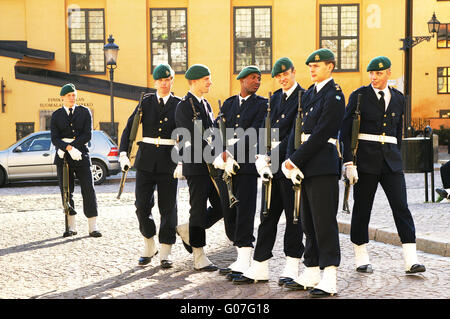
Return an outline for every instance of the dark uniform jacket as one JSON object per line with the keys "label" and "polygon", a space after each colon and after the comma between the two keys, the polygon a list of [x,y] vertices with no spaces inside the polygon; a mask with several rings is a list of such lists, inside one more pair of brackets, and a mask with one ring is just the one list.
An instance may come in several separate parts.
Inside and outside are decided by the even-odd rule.
{"label": "dark uniform jacket", "polygon": [[384,158],[393,172],[401,172],[403,168],[400,149],[401,148],[403,115],[405,107],[405,100],[403,94],[397,90],[390,87],[391,99],[386,111],[381,109],[378,103],[378,99],[374,90],[371,85],[367,86],[363,86],[356,90],[350,95],[341,132],[341,139],[344,145],[344,163],[349,162],[353,160],[350,147],[353,116],[356,109],[357,99],[358,93],[362,94],[360,106],[361,115],[360,132],[368,134],[392,136],[397,138],[397,144],[360,140],[357,152],[357,167],[359,172],[374,174],[380,174],[382,165]]}
{"label": "dark uniform jacket", "polygon": [[[166,139],[172,139],[172,131],[176,128],[175,119],[175,111],[180,98],[171,95],[164,107],[160,106],[157,100],[156,94],[151,93],[143,97],[145,98],[142,101],[142,131],[143,137],[159,138]],[[134,165],[138,169],[153,173],[164,174],[172,174],[177,163],[172,160],[171,155],[173,145],[159,145],[151,144],[140,141]],[[121,137],[120,152],[127,152],[129,145],[129,137],[134,117],[139,108],[137,107],[129,118]]]}
{"label": "dark uniform jacket", "polygon": [[[285,178],[285,177],[280,168],[285,158],[288,144],[289,136],[291,129],[295,122],[295,118],[298,110],[298,95],[300,90],[305,91],[297,82],[297,86],[285,103],[282,103],[283,93],[282,89],[275,91],[272,96],[270,101],[271,111],[270,118],[271,116],[272,138],[272,145],[274,142],[273,129],[279,129],[279,137],[278,141],[280,142],[276,147],[272,149],[272,154],[279,154],[278,166],[276,171],[273,171],[274,178]],[[263,121],[262,126],[263,128],[265,121]]]}
{"label": "dark uniform jacket", "polygon": [[[92,116],[89,109],[78,104],[73,111],[72,123],[65,109],[62,107],[54,111],[51,118],[51,138],[52,142],[55,146],[56,150],[60,149],[66,151],[66,157],[68,160],[69,165],[80,166],[90,166],[91,162],[89,154],[89,150],[86,144],[91,140],[92,132]],[[70,144],[82,153],[82,160],[78,161],[74,161],[65,149]],[[54,164],[59,165],[63,165],[63,161],[56,152],[55,157]],[[69,143],[62,141],[63,138],[75,139],[73,142]]]}
{"label": "dark uniform jacket", "polygon": [[[267,99],[253,93],[251,96],[240,105],[239,95],[233,96],[224,101],[221,111],[224,115],[225,119],[225,126],[228,128],[247,130],[249,128],[254,128],[256,133],[256,140],[251,140],[247,134],[241,137],[239,135],[234,136],[241,139],[232,146],[227,147],[232,153],[234,158],[239,164],[240,168],[238,172],[241,174],[258,174],[254,163],[257,152],[255,145],[258,141],[258,133],[264,122],[264,118],[267,110]],[[227,136],[227,139],[233,138],[233,136]],[[245,149],[245,154],[240,153]],[[218,127],[217,119],[216,121],[216,126]],[[246,155],[244,159],[242,155]]]}
{"label": "dark uniform jacket", "polygon": [[[204,104],[199,102],[195,96],[189,92],[178,104],[176,108],[175,119],[177,128],[183,128],[188,130],[190,136],[185,136],[181,135],[180,140],[180,155],[185,156],[189,156],[191,160],[185,161],[183,158],[183,169],[182,167],[183,176],[196,175],[208,175],[208,169],[203,157],[203,150],[208,149],[204,152],[209,152],[209,154],[213,154],[213,148],[209,146],[207,142],[202,137],[201,132],[193,133],[200,128],[194,125],[194,113],[191,105],[189,99],[192,99],[197,116],[197,120],[202,122],[203,131],[213,127],[213,120],[207,112],[206,112]],[[210,114],[212,114],[212,110],[210,104],[205,100],[206,104]],[[201,139],[201,143],[197,143],[193,140],[196,135],[199,140]]]}
{"label": "dark uniform jacket", "polygon": [[314,85],[310,86],[306,92],[302,97],[302,105],[303,119],[302,132],[311,135],[296,151],[294,148],[294,137],[295,125],[293,125],[289,139],[289,143],[287,156],[304,174],[305,178],[320,175],[340,175],[341,163],[336,146],[328,143],[329,138],[338,138],[338,133],[341,126],[345,110],[345,98],[339,86],[331,79],[316,95],[314,92]]}

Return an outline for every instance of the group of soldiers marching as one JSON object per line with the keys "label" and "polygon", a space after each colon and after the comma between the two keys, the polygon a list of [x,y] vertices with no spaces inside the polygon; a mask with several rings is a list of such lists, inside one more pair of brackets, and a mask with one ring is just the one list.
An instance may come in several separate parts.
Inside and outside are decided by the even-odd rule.
{"label": "group of soldiers marching", "polygon": [[[288,57],[275,61],[271,74],[280,88],[267,99],[256,94],[261,84],[261,73],[257,66],[247,66],[239,73],[240,93],[225,99],[216,118],[210,104],[204,97],[212,85],[211,73],[207,65],[193,64],[185,74],[190,89],[182,100],[171,93],[175,73],[168,64],[157,65],[153,73],[156,92],[145,95],[129,118],[121,137],[119,161],[124,172],[130,169],[130,139],[136,114],[140,115],[143,136],[134,161],[136,172],[135,204],[139,228],[144,240],[144,248],[138,262],[142,266],[149,264],[158,252],[161,268],[172,268],[171,250],[178,234],[188,252],[192,253],[194,270],[216,271],[234,284],[240,285],[267,282],[269,278],[269,266],[281,213],[285,214],[284,250],[285,266],[278,279],[279,285],[295,290],[308,290],[311,298],[337,294],[337,269],[341,260],[337,219],[339,192],[338,182],[342,172],[354,189],[350,239],[354,247],[356,271],[366,273],[373,272],[366,245],[369,241],[368,228],[374,198],[379,182],[386,193],[402,244],[406,274],[424,272],[426,268],[417,260],[414,222],[408,208],[400,148],[402,137],[402,122],[405,100],[401,93],[387,84],[391,71],[391,60],[382,56],[374,58],[367,67],[371,83],[352,92],[346,107],[344,93],[331,77],[335,66],[335,56],[329,49],[319,49],[311,54],[306,61],[313,84],[306,90],[295,80],[297,69]],[[84,212],[89,221],[89,232],[92,237],[102,236],[96,225],[97,205],[89,169],[90,159],[85,143],[89,142],[93,120],[88,109],[76,104],[76,88],[68,83],[60,90],[64,106],[53,114],[51,123],[52,141],[58,150],[55,162],[59,167],[66,163],[72,179],[70,191],[65,192],[62,169],[57,169],[63,199],[72,197],[74,173],[80,180]],[[223,218],[226,236],[237,250],[236,261],[220,269],[209,260],[204,250],[207,243],[206,230]],[[189,191],[189,223],[177,225],[177,183],[180,178],[186,178]],[[75,210],[72,201],[68,205],[66,236],[76,235]],[[258,177],[262,180],[261,214],[255,243],[254,224],[257,207]],[[247,135],[225,134],[239,129],[265,133],[255,145]],[[203,137],[205,131],[220,127],[222,143],[218,145]],[[152,216],[155,187],[161,217],[158,231]],[[214,155],[211,161],[202,156],[205,152]],[[174,138],[174,130],[186,132]],[[301,258],[305,267],[299,273]],[[201,136],[200,142],[194,140],[194,136]],[[158,234],[159,249],[154,238]],[[236,156],[244,149],[245,156]]]}

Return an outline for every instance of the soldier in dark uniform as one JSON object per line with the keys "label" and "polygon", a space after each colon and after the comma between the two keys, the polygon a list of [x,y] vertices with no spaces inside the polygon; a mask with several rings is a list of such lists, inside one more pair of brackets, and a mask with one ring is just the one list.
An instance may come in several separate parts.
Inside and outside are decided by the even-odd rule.
{"label": "soldier in dark uniform", "polygon": [[[255,239],[253,235],[257,193],[257,180],[258,174],[255,167],[254,160],[256,153],[257,133],[262,124],[267,107],[267,99],[256,94],[261,82],[261,72],[257,66],[248,66],[241,71],[237,77],[240,82],[241,88],[240,94],[232,96],[225,101],[221,109],[225,126],[230,129],[241,130],[253,129],[255,130],[240,137],[235,130],[235,135],[227,138],[227,150],[218,156],[213,163],[216,168],[223,170],[232,178],[233,193],[240,203],[230,209],[229,197],[226,187],[221,187],[222,208],[224,216],[224,222],[227,235],[237,250],[237,260],[227,267],[219,270],[220,274],[241,274],[250,267],[253,244]],[[233,167],[239,167],[236,174]],[[254,141],[249,137],[254,136]]]}
{"label": "soldier in dark uniform", "polygon": [[436,188],[436,192],[438,193],[439,197],[437,201],[441,201],[444,199],[450,200],[450,161],[448,161],[440,167],[441,180],[442,182],[443,188]]}
{"label": "soldier in dark uniform", "polygon": [[[177,179],[172,175],[176,165],[171,158],[171,151],[175,144],[172,133],[176,127],[175,120],[175,110],[180,99],[171,94],[171,90],[174,80],[174,72],[168,64],[161,64],[154,68],[153,77],[155,81],[156,92],[145,95],[142,101],[142,124],[143,140],[139,144],[134,165],[136,169],[135,203],[140,232],[144,238],[144,251],[139,260],[139,265],[147,265],[158,252],[155,241],[156,227],[151,211],[154,204],[154,192],[156,187],[158,191],[158,205],[161,216],[158,238],[161,246],[160,251],[160,263],[163,268],[172,268],[172,262],[170,258],[171,248],[176,241],[177,209],[176,201],[177,197]],[[134,117],[139,108],[136,108],[129,118],[121,138],[119,159],[122,170],[127,169],[131,164],[126,152],[129,145],[129,137]]]}
{"label": "soldier in dark uniform", "polygon": [[77,96],[77,92],[75,86],[70,83],[63,86],[60,91],[63,107],[53,112],[51,119],[51,140],[57,150],[54,161],[57,167],[57,174],[62,197],[63,195],[63,184],[62,180],[63,160],[65,155],[69,166],[70,211],[67,217],[69,231],[64,234],[65,237],[77,234],[75,216],[77,214],[74,208],[73,194],[75,177],[79,180],[83,202],[83,210],[85,215],[88,219],[89,233],[90,237],[101,237],[102,235],[98,229],[96,220],[98,215],[96,194],[94,188],[93,179],[91,171],[91,161],[88,148],[86,144],[91,140],[92,132],[92,116],[90,110],[83,106],[75,104]]}
{"label": "soldier in dark uniform", "polygon": [[[364,86],[354,91],[350,96],[341,132],[341,138],[344,144],[344,156],[345,174],[354,186],[354,203],[352,216],[350,237],[354,245],[356,267],[358,272],[372,272],[366,245],[369,241],[368,229],[374,197],[379,183],[383,187],[393,213],[394,219],[402,244],[405,262],[405,268],[407,273],[425,272],[425,267],[417,262],[415,229],[414,222],[408,207],[401,155],[402,127],[402,118],[405,106],[405,99],[401,92],[386,85],[391,74],[391,61],[386,57],[381,56],[373,59],[369,64],[367,68],[371,82],[369,86]],[[358,140],[357,160],[354,164],[350,148],[353,115],[355,111],[358,94],[362,94],[360,106],[361,118]]]}
{"label": "soldier in dark uniform", "polygon": [[[301,184],[301,222],[306,238],[304,261],[305,268],[301,275],[293,281],[286,283],[286,287],[299,290],[314,288],[310,292],[310,297],[319,297],[332,295],[337,292],[337,268],[340,263],[339,230],[336,217],[338,208],[339,182],[341,164],[337,139],[345,111],[345,102],[343,93],[332,77],[335,64],[334,54],[329,49],[319,49],[311,54],[305,62],[309,67],[312,81],[315,82],[302,97],[303,122],[302,127],[302,144],[298,149],[294,149],[294,129],[290,136],[286,162],[282,162],[282,169],[287,178],[291,179],[294,184]],[[321,279],[320,269],[323,269],[323,275]]]}
{"label": "soldier in dark uniform", "polygon": [[[206,229],[223,217],[220,198],[217,190],[210,176],[203,154],[204,150],[211,151],[211,147],[199,131],[208,130],[213,127],[214,117],[211,107],[203,95],[208,92],[212,82],[209,68],[200,64],[195,64],[190,67],[185,74],[189,84],[190,89],[186,96],[177,105],[175,117],[177,127],[180,133],[180,146],[182,155],[182,175],[186,177],[190,198],[190,212],[189,223],[177,226],[177,232],[181,237],[187,250],[193,252],[195,270],[214,271],[218,269],[207,257],[203,248],[206,244]],[[202,127],[196,126],[194,121],[195,113],[197,116],[197,120],[201,122]],[[208,199],[212,207],[207,207]],[[192,100],[194,106],[192,106],[190,100]]]}
{"label": "soldier in dark uniform", "polygon": [[[284,269],[280,275],[279,282],[280,286],[285,282],[297,277],[298,273],[299,262],[304,250],[302,239],[303,235],[301,224],[293,224],[294,196],[291,181],[284,176],[279,168],[280,159],[285,158],[290,130],[295,120],[298,108],[298,93],[304,89],[294,80],[296,72],[292,61],[285,57],[276,61],[271,74],[277,81],[281,88],[272,95],[270,103],[271,107],[271,122],[272,130],[279,130],[279,141],[272,140],[272,152],[270,162],[266,155],[258,154],[255,167],[263,180],[266,173],[273,178],[272,182],[271,205],[267,216],[261,215],[261,222],[258,228],[257,241],[251,266],[240,276],[233,279],[233,284],[245,284],[268,281],[269,277],[269,260],[272,256],[272,250],[275,242],[278,222],[284,210],[286,218],[286,226],[284,238],[284,252],[286,256],[286,261]],[[269,162],[273,163],[272,170]],[[279,156],[276,160],[273,156]],[[263,126],[264,120],[260,125]]]}

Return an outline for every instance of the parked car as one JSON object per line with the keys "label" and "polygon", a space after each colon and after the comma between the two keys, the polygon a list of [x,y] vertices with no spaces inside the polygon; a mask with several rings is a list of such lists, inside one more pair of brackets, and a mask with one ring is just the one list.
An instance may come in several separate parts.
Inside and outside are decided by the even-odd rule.
{"label": "parked car", "polygon": [[[0,186],[12,181],[27,180],[57,179],[57,171],[56,167],[53,163],[56,150],[51,141],[50,131],[40,131],[28,135],[5,150],[0,151]],[[98,185],[104,182],[107,176],[114,175],[120,172],[119,153],[117,145],[104,131],[94,130],[88,146],[92,163],[91,169],[93,174],[94,183]]]}

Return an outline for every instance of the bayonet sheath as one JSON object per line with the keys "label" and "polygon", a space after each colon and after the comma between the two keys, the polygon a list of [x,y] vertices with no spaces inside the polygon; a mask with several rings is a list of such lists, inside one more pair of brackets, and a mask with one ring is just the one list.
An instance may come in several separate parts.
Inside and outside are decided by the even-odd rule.
{"label": "bayonet sheath", "polygon": [[[137,111],[133,119],[133,121],[129,136],[129,141],[127,153],[127,156],[129,159],[132,151],[133,143],[135,142],[140,122],[141,124],[142,112],[142,101],[144,97],[145,93],[146,92],[141,92],[141,94],[139,100]],[[118,192],[117,199],[120,199],[120,197],[123,191],[126,180],[127,173],[130,168],[131,167],[125,167],[125,169],[123,170]]]}
{"label": "bayonet sheath", "polygon": [[[353,116],[351,139],[350,147],[353,158],[353,165],[356,165],[357,160],[358,138],[360,127],[360,106],[362,94],[358,94],[357,99],[357,103],[355,112]],[[345,176],[344,181],[345,185],[343,201],[343,212],[350,215],[350,211],[348,202],[350,190],[351,185],[349,180]]]}
{"label": "bayonet sheath", "polygon": [[[294,146],[296,150],[301,146],[302,142],[301,138],[302,130],[302,124],[303,118],[301,100],[303,91],[300,89],[298,96],[298,109],[295,123],[294,140]],[[301,179],[299,184],[293,186],[294,194],[294,208],[293,223],[297,225],[299,218],[300,214],[301,192]]]}

